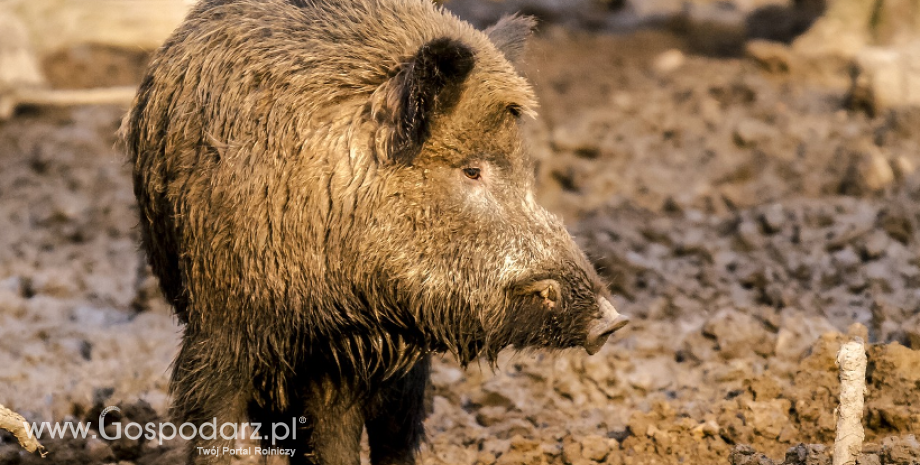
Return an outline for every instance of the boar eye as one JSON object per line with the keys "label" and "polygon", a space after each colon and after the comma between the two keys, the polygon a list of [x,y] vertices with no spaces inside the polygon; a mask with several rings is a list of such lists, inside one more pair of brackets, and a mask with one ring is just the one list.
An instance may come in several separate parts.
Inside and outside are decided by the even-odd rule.
{"label": "boar eye", "polygon": [[463,168],[464,175],[470,179],[475,180],[479,180],[481,177],[481,168],[475,168],[469,167],[471,168]]}
{"label": "boar eye", "polygon": [[522,109],[519,105],[515,104],[512,104],[508,105],[507,109],[514,117],[518,117],[522,114]]}

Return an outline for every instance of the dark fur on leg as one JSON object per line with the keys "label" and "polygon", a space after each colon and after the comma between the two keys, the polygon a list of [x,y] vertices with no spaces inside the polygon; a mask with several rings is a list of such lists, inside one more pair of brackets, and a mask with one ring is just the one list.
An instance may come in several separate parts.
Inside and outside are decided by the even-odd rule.
{"label": "dark fur on leg", "polygon": [[424,427],[423,422],[426,416],[424,405],[425,393],[430,373],[431,359],[427,356],[413,367],[406,375],[390,382],[377,395],[366,424],[371,452],[371,463],[375,465],[407,465],[415,463],[415,455],[424,436]]}
{"label": "dark fur on leg", "polygon": [[[342,392],[343,387],[334,385],[327,381],[321,381],[308,386],[300,400],[304,405],[304,414],[308,420],[309,427],[306,434],[298,437],[299,447],[296,458],[291,460],[290,464],[355,465],[360,464],[360,444],[364,421],[363,403],[356,397],[347,392]],[[301,448],[306,453],[301,455]]]}
{"label": "dark fur on leg", "polygon": [[[248,390],[243,387],[239,373],[221,369],[207,357],[209,351],[201,349],[203,344],[195,343],[193,338],[186,338],[176,360],[170,388],[174,401],[171,407],[171,415],[180,429],[179,423],[190,423],[196,426],[196,433],[187,446],[187,463],[197,465],[230,463],[231,454],[222,454],[224,447],[235,447],[234,440],[222,439],[219,429],[221,424],[228,423],[237,424],[243,420],[245,403],[242,398]],[[202,431],[202,425],[214,421],[218,430],[212,432],[208,426]],[[180,434],[189,434],[189,430],[180,430]],[[202,436],[213,436],[213,439],[206,439]]]}

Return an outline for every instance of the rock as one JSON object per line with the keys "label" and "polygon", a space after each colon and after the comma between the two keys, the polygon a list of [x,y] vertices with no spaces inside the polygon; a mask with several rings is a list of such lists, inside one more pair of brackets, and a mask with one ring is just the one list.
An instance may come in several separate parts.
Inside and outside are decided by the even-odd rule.
{"label": "rock", "polygon": [[545,462],[542,449],[539,442],[531,439],[526,439],[520,435],[515,435],[510,440],[509,450],[500,456],[495,463],[501,465],[517,465],[522,464],[537,465]]}
{"label": "rock", "polygon": [[895,157],[893,161],[892,166],[898,179],[903,179],[908,177],[913,174],[916,170],[916,166],[914,162],[910,159],[902,155],[900,155]]}
{"label": "rock", "polygon": [[744,380],[744,386],[752,395],[754,400],[759,401],[772,400],[780,397],[782,391],[782,387],[774,376],[763,374],[752,378]]}
{"label": "rock", "polygon": [[513,437],[517,435],[520,436],[532,437],[534,434],[534,427],[532,423],[522,418],[511,416],[510,418],[506,418],[502,421],[491,428],[491,433],[501,437]]}
{"label": "rock", "polygon": [[511,409],[516,408],[516,403],[506,393],[502,392],[503,386],[493,379],[483,385],[481,389],[478,389],[470,393],[470,401],[474,404],[484,407],[491,407],[495,406],[502,407],[506,409]]}
{"label": "rock", "polygon": [[841,270],[850,270],[861,263],[861,260],[851,247],[845,247],[832,254],[832,262],[836,269]]}
{"label": "rock", "polygon": [[887,157],[882,153],[881,149],[873,144],[866,143],[859,149],[851,153],[848,164],[839,188],[842,193],[853,195],[861,195],[867,193],[875,192],[890,186],[895,179],[894,171]]}
{"label": "rock", "polygon": [[564,440],[563,445],[562,457],[564,462],[568,464],[575,464],[583,462],[584,458],[582,454],[582,444],[578,441],[570,436]]}
{"label": "rock", "polygon": [[885,0],[880,6],[873,19],[873,36],[875,44],[894,45],[907,43],[916,39],[918,28],[920,24],[920,4],[912,0]]}
{"label": "rock", "polygon": [[97,463],[103,463],[111,461],[115,459],[115,456],[109,444],[102,440],[95,437],[89,437],[86,441],[84,448],[87,454],[87,456]]}
{"label": "rock", "polygon": [[582,449],[581,453],[584,458],[597,462],[601,462],[606,458],[608,454],[617,444],[615,440],[593,434],[585,436],[581,440]]}
{"label": "rock", "polygon": [[488,427],[498,424],[507,417],[507,408],[500,406],[487,406],[480,408],[476,415],[476,420],[480,425]]}
{"label": "rock", "polygon": [[558,126],[552,130],[551,137],[552,145],[556,150],[572,152],[584,156],[596,156],[600,144],[611,128],[610,116],[600,111],[594,112],[588,112]]}
{"label": "rock", "polygon": [[741,147],[746,147],[753,146],[771,139],[775,136],[775,131],[773,127],[759,120],[751,118],[746,118],[738,122],[733,133],[733,136],[736,144]]}
{"label": "rock", "polygon": [[691,433],[697,440],[701,440],[706,437],[714,437],[718,435],[720,428],[718,424],[715,420],[709,420],[705,422],[698,425],[691,429]]}
{"label": "rock", "polygon": [[494,454],[487,452],[480,452],[477,456],[475,463],[475,465],[492,465],[496,463],[496,458]]}
{"label": "rock", "polygon": [[871,428],[881,428],[900,433],[912,433],[920,430],[920,406],[913,400],[920,397],[920,351],[911,350],[896,342],[885,345],[870,345],[867,350],[870,363],[873,367],[866,400],[866,425]]}
{"label": "rock", "polygon": [[878,114],[892,108],[920,105],[920,62],[916,59],[920,53],[920,40],[911,44],[896,48],[885,48],[871,47],[861,51],[855,59],[856,64],[850,91],[850,105],[867,110],[871,114]]}
{"label": "rock", "polygon": [[765,233],[772,234],[781,231],[786,220],[785,212],[781,204],[772,204],[764,208],[760,217]]}
{"label": "rock", "polygon": [[920,444],[913,434],[900,437],[890,437],[882,440],[882,449],[883,459],[892,464],[913,464],[920,463]]}
{"label": "rock", "polygon": [[784,427],[790,423],[790,419],[788,413],[791,407],[791,402],[787,399],[771,399],[773,400],[755,401],[744,401],[745,410],[743,413],[746,424],[753,428],[755,433],[769,440],[776,440],[780,435]]}
{"label": "rock", "polygon": [[36,272],[27,283],[32,293],[45,295],[53,297],[69,297],[79,292],[79,285],[75,282],[75,278],[70,270],[54,268],[47,268]]}
{"label": "rock", "polygon": [[882,465],[881,459],[878,454],[862,453],[857,456],[856,465]]}
{"label": "rock", "polygon": [[[507,452],[510,448],[510,440],[504,440],[492,437],[487,437],[483,442],[481,446],[482,452],[489,453],[497,457]],[[461,462],[453,462],[456,463],[463,463]]]}
{"label": "rock", "polygon": [[689,45],[696,51],[700,53],[718,56],[734,56],[740,54],[747,35],[747,31],[744,12],[731,3],[725,2],[714,2],[710,3],[696,2],[685,2],[681,4],[683,9],[677,20],[677,28],[686,34]]}
{"label": "rock", "polygon": [[702,329],[703,334],[716,340],[720,354],[725,359],[739,358],[756,354],[766,356],[770,355],[774,352],[775,344],[775,337],[767,331],[763,324],[751,316],[733,309],[728,308],[719,311],[706,322]]}
{"label": "rock", "polygon": [[745,52],[748,57],[752,59],[769,72],[777,73],[789,71],[792,65],[793,57],[787,45],[779,43],[765,40],[750,40],[745,47]]}
{"label": "rock", "polygon": [[670,49],[656,56],[652,64],[653,69],[657,72],[663,74],[667,74],[676,70],[682,66],[686,60],[685,55],[680,50],[674,49]]}
{"label": "rock", "polygon": [[908,346],[915,351],[920,351],[920,313],[917,313],[905,321],[902,326],[904,332],[907,340]]}
{"label": "rock", "polygon": [[875,3],[862,0],[837,0],[828,2],[827,10],[823,16],[817,20],[807,32],[795,40],[792,45],[794,51],[799,54],[810,57],[834,57],[849,58],[869,43],[870,37],[869,25],[874,12]]}
{"label": "rock", "polygon": [[873,230],[866,238],[862,246],[862,252],[864,257],[871,260],[881,257],[885,252],[889,244],[890,240],[887,234],[879,230]]}
{"label": "rock", "polygon": [[646,436],[654,440],[656,443],[665,448],[669,447],[674,441],[673,436],[667,431],[660,429],[653,425],[649,425],[645,432]]}
{"label": "rock", "polygon": [[758,453],[750,446],[741,444],[737,444],[730,452],[729,461],[731,465],[775,465],[773,461],[763,454]]}
{"label": "rock", "polygon": [[479,458],[483,456],[482,452],[477,452],[467,447],[461,445],[449,444],[440,444],[435,448],[434,455],[436,459],[433,463],[441,464],[472,463]]}
{"label": "rock", "polygon": [[818,444],[800,444],[787,450],[782,465],[831,465],[831,458],[828,450],[824,445]]}
{"label": "rock", "polygon": [[748,220],[743,220],[738,226],[737,234],[740,242],[747,250],[757,250],[762,248],[764,243],[764,239],[761,234],[760,229],[754,221]]}
{"label": "rock", "polygon": [[434,366],[431,374],[430,381],[433,386],[440,388],[449,388],[462,380],[464,376],[462,371],[458,368],[443,364],[439,364]]}

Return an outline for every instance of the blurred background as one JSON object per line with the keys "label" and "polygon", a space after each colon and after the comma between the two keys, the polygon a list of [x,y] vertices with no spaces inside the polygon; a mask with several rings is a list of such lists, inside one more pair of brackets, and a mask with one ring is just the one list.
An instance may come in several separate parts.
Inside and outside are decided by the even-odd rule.
{"label": "blurred background", "polygon": [[[514,11],[537,16],[540,25],[520,70],[533,82],[541,104],[539,117],[525,122],[528,146],[537,161],[538,201],[563,218],[610,285],[618,308],[634,322],[593,358],[580,353],[506,354],[497,371],[475,366],[463,371],[450,357],[436,361],[432,378],[429,438],[420,460],[426,464],[478,464],[829,463],[838,386],[834,358],[841,343],[856,335],[870,342],[865,444],[860,463],[920,464],[920,374],[920,30],[920,4],[913,0],[448,0],[442,5],[481,28]],[[181,332],[141,255],[129,169],[114,136],[150,56],[195,2],[183,0],[0,0],[0,403],[35,421],[93,421],[104,406],[120,404],[125,421],[166,419],[168,370]],[[79,439],[44,440],[52,455],[42,460],[21,451],[11,436],[0,432],[0,463],[176,463],[179,441]]]}

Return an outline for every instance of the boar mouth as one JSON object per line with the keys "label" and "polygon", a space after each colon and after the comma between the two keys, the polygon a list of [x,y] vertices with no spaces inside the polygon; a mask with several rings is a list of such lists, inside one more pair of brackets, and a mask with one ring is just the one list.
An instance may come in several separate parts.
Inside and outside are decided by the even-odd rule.
{"label": "boar mouth", "polygon": [[601,349],[610,335],[628,324],[629,318],[624,315],[619,314],[611,303],[605,297],[598,297],[598,305],[601,314],[599,318],[589,324],[586,338],[583,346],[589,355],[593,355]]}

